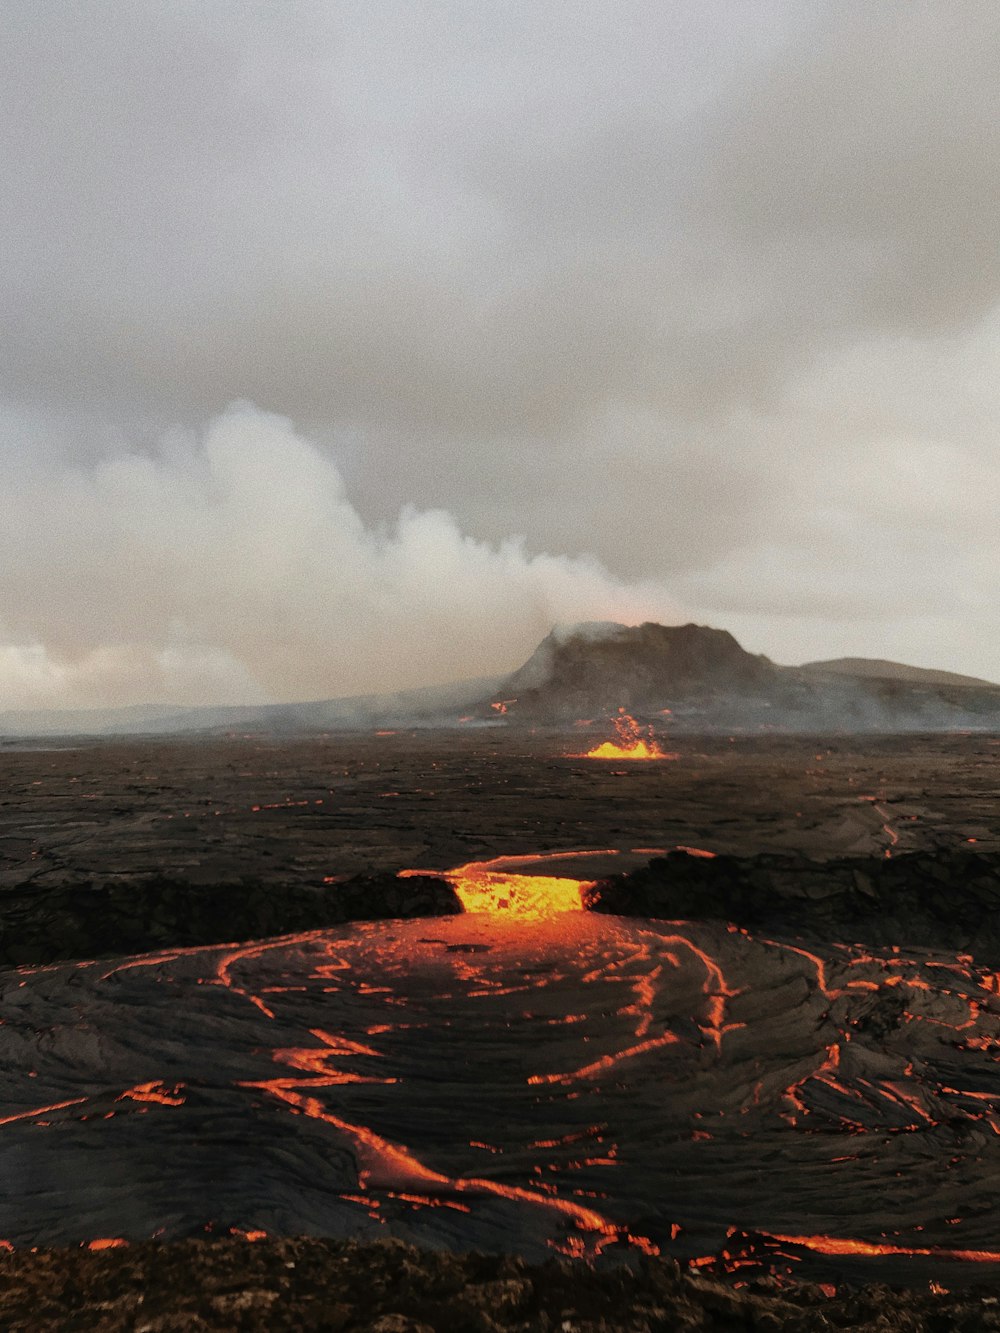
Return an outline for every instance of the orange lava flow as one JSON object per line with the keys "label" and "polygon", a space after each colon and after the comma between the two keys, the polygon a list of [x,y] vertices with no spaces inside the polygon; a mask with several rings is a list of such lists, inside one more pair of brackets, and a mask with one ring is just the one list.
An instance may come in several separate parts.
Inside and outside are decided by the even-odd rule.
{"label": "orange lava flow", "polygon": [[585,757],[593,759],[638,760],[656,760],[668,758],[656,741],[639,739],[634,744],[623,746],[610,742],[604,742],[587,752]]}
{"label": "orange lava flow", "polygon": [[[548,1244],[562,1254],[591,1259],[613,1244],[624,1244],[651,1256],[661,1252],[654,1242],[584,1204],[552,1194],[480,1176],[448,1176],[424,1164],[406,1146],[381,1135],[367,1125],[347,1119],[327,1108],[314,1092],[349,1083],[393,1083],[395,1079],[351,1072],[338,1067],[342,1060],[379,1058],[379,1050],[349,1038],[316,1028],[309,1031],[321,1044],[315,1048],[277,1048],[273,1057],[297,1071],[296,1075],[239,1084],[266,1092],[294,1112],[329,1125],[350,1139],[358,1170],[359,1194],[341,1194],[342,1198],[364,1205],[374,1217],[381,1205],[376,1192],[420,1206],[449,1207],[465,1213],[469,1207],[455,1197],[491,1195],[556,1213],[572,1229],[560,1239],[550,1239]],[[547,917],[561,910],[582,910],[579,881],[510,874],[499,868],[507,864],[531,864],[542,860],[605,854],[601,852],[572,852],[505,858],[461,867],[444,876],[457,885],[464,876],[492,902],[502,892],[517,900],[521,881],[528,881],[530,896],[501,907],[469,908],[465,910],[508,910],[523,918]],[[253,992],[237,984],[232,974],[236,964],[273,948],[275,941],[262,941],[235,950],[227,946],[216,963],[216,982],[255,1004],[268,1018],[274,1015]],[[283,944],[319,939],[323,932],[307,932],[284,939]],[[675,1040],[670,1035],[643,1043],[648,1050]],[[551,892],[552,886],[572,885],[573,893]],[[627,1058],[640,1052],[632,1047],[616,1058]],[[505,890],[489,882],[490,877],[508,884]],[[585,1068],[577,1077],[588,1077],[591,1071]]]}
{"label": "orange lava flow", "polygon": [[620,708],[613,722],[617,740],[603,742],[582,756],[592,759],[629,760],[656,760],[675,759],[678,755],[665,752],[653,736],[652,727],[648,728],[645,737],[638,722],[626,712],[624,708]]}
{"label": "orange lava flow", "polygon": [[363,1125],[349,1122],[327,1111],[317,1099],[295,1091],[278,1080],[267,1084],[257,1084],[305,1115],[331,1125],[351,1137],[359,1165],[359,1183],[363,1192],[381,1188],[399,1198],[413,1192],[411,1186],[422,1187],[421,1199],[430,1201],[444,1192],[444,1203],[455,1193],[489,1194],[558,1212],[585,1235],[568,1237],[565,1243],[571,1247],[577,1241],[581,1254],[597,1252],[615,1241],[626,1241],[648,1253],[658,1253],[658,1249],[647,1238],[633,1235],[624,1227],[616,1225],[595,1210],[557,1196],[541,1195],[535,1191],[485,1178],[473,1177],[452,1178],[426,1167],[407,1148],[392,1142]]}
{"label": "orange lava flow", "polygon": [[[407,869],[397,872],[400,878],[434,875],[447,880],[453,887],[465,913],[498,915],[527,922],[539,922],[565,913],[583,911],[585,891],[593,887],[594,881],[564,876],[552,876],[528,873],[527,869],[553,862],[561,863],[572,860],[615,857],[621,854],[620,849],[603,848],[518,854],[471,862],[448,871]],[[666,855],[670,848],[631,848],[631,853],[652,856]],[[697,857],[714,858],[716,853],[695,847],[680,847],[676,849]]]}
{"label": "orange lava flow", "polygon": [[783,1235],[771,1233],[771,1238],[782,1243],[797,1245],[817,1253],[835,1256],[918,1256],[969,1262],[995,1263],[1000,1262],[1000,1251],[927,1247],[911,1247],[885,1242],[869,1242],[857,1239],[842,1238],[820,1235],[814,1236]]}
{"label": "orange lava flow", "polygon": [[5,1125],[19,1121],[31,1119],[52,1112],[76,1105],[81,1105],[89,1099],[85,1097],[78,1097],[12,1114],[0,1119],[0,1125]]}
{"label": "orange lava flow", "polygon": [[722,1037],[743,1024],[725,1024],[726,1001],[739,993],[730,987],[720,967],[712,957],[692,941],[682,936],[664,936],[664,943],[679,945],[686,948],[699,959],[706,971],[706,976],[702,989],[707,1001],[707,1022],[701,1026],[702,1033],[711,1040],[717,1049],[721,1048]]}
{"label": "orange lava flow", "polygon": [[[573,878],[517,873],[508,867],[537,864],[549,860],[559,861],[589,856],[613,855],[609,849],[590,852],[566,852],[503,857],[477,862],[471,862],[441,874],[453,886],[465,913],[499,915],[522,921],[540,921],[568,912],[583,911],[582,891],[592,882]],[[402,871],[401,878],[428,872]]]}
{"label": "orange lava flow", "polygon": [[552,1073],[528,1076],[528,1083],[533,1085],[546,1084],[569,1084],[578,1080],[591,1079],[609,1072],[628,1059],[681,1042],[679,1038],[671,1032],[667,1032],[660,1036],[645,1040],[627,1048],[601,1057],[594,1061],[569,1073]]}
{"label": "orange lava flow", "polygon": [[171,1088],[167,1088],[161,1080],[154,1080],[126,1090],[120,1094],[116,1100],[122,1100],[126,1098],[139,1102],[156,1103],[169,1106],[179,1106],[184,1104],[185,1099],[180,1090],[180,1085],[175,1085]]}
{"label": "orange lava flow", "polygon": [[581,892],[585,882],[569,878],[510,874],[480,869],[473,865],[447,875],[466,913],[504,914],[523,920],[542,920],[562,913],[583,911]]}

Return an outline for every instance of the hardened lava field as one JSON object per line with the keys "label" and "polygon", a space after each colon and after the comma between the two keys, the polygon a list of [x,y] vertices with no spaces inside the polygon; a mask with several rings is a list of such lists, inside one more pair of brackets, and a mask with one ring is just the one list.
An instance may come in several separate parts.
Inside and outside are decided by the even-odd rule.
{"label": "hardened lava field", "polygon": [[16,1248],[50,1244],[106,1245],[211,1233],[399,1238],[432,1247],[626,1261],[663,1253],[710,1272],[958,1285],[1000,1277],[1000,1235],[993,1206],[1000,1163],[1000,959],[948,948],[759,929],[728,919],[668,920],[585,912],[587,883],[681,845],[691,858],[777,852],[884,859],[959,848],[996,852],[996,743],[986,736],[864,742],[770,739],[673,743],[674,761],[620,767],[570,756],[573,738],[430,735],[263,744],[250,740],[6,752],[7,892],[136,883],[155,866],[211,895],[214,880],[257,879],[275,896],[289,885],[333,883],[364,869],[444,874],[467,911],[410,921],[362,922],[247,943],[176,948],[130,958],[81,958],[3,972],[0,1237]]}

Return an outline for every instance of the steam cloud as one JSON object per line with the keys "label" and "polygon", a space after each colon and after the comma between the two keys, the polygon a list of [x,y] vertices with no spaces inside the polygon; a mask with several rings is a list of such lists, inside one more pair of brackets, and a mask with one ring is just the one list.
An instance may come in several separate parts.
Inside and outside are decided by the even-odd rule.
{"label": "steam cloud", "polygon": [[517,536],[493,545],[465,536],[447,511],[404,508],[393,526],[368,527],[348,498],[337,466],[286,419],[240,402],[212,421],[201,436],[167,435],[153,456],[122,452],[85,468],[16,477],[0,539],[0,709],[131,704],[158,698],[186,704],[304,699],[399,689],[483,674],[516,666],[555,620],[677,618],[680,610],[661,587],[617,582],[595,559],[528,553]]}
{"label": "steam cloud", "polygon": [[[1000,679],[997,527],[1000,316],[1000,121],[995,113],[1000,7],[995,0],[674,0],[574,0],[572,6],[423,0],[161,3],[151,0],[0,4],[0,175],[5,185],[0,304],[0,582],[0,688],[9,703],[324,694],[516,662],[555,616],[671,614],[667,586],[696,621],[730,629],[745,647],[783,662],[866,655]],[[247,479],[203,445],[163,441],[170,425],[200,426],[234,399],[250,399],[293,420],[319,450],[245,443]],[[612,578],[591,564],[529,559],[533,551],[590,552]],[[392,638],[398,626],[421,626],[413,645]],[[332,450],[352,503],[322,459]]]}

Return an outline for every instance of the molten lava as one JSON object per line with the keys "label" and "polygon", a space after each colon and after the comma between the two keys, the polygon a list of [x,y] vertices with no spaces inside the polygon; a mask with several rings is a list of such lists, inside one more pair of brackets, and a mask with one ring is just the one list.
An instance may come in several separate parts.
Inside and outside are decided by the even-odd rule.
{"label": "molten lava", "polygon": [[587,752],[584,757],[592,759],[633,760],[660,760],[677,758],[676,754],[667,754],[653,736],[652,727],[648,727],[645,734],[637,721],[626,712],[624,708],[619,708],[618,714],[613,723],[617,740],[604,742]]}
{"label": "molten lava", "polygon": [[[606,848],[522,854],[471,862],[447,871],[411,869],[398,871],[400,879],[433,874],[448,881],[453,887],[465,913],[483,915],[495,915],[511,920],[535,923],[568,913],[586,911],[587,891],[594,887],[595,880],[534,873],[539,866],[593,858],[603,859],[620,856],[620,849]],[[670,848],[630,848],[632,855],[665,856]],[[693,856],[714,857],[716,853],[698,848],[680,848]]]}
{"label": "molten lava", "polygon": [[[452,884],[465,912],[475,914],[498,914],[525,921],[539,921],[567,912],[583,911],[582,890],[591,883],[573,878],[517,873],[508,867],[537,863],[546,859],[563,860],[569,854],[561,854],[502,857],[480,862],[472,862],[447,872],[442,876]],[[423,872],[402,872],[408,874]]]}
{"label": "molten lava", "polygon": [[[172,950],[125,959],[38,966],[7,974],[0,1143],[9,1161],[36,1151],[93,1163],[79,1184],[75,1170],[52,1171],[44,1191],[9,1183],[0,1252],[68,1235],[101,1249],[215,1224],[248,1240],[308,1225],[338,1236],[373,1230],[444,1246],[498,1245],[595,1259],[608,1250],[671,1254],[698,1270],[821,1277],[939,1279],[969,1262],[994,1281],[1000,1250],[990,1190],[1000,1163],[1000,976],[995,959],[850,943],[766,938],[734,925],[620,918],[581,912],[581,890],[617,857],[664,854],[667,848],[619,848],[496,857],[444,871],[470,916],[351,925],[250,942]],[[203,1180],[169,1150],[203,1122],[220,1162],[221,1193],[206,1216]],[[164,1193],[118,1188],[128,1161],[145,1181],[161,1157]],[[245,1171],[248,1152],[261,1155],[263,1170]]]}

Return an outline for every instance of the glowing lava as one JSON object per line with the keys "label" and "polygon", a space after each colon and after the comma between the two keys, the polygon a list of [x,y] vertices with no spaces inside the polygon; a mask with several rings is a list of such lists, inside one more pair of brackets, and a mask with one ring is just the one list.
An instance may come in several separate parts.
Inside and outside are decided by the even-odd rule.
{"label": "glowing lava", "polygon": [[[535,923],[568,913],[586,911],[587,891],[595,887],[592,879],[527,873],[542,865],[592,858],[611,858],[621,854],[619,849],[609,848],[522,854],[471,862],[448,871],[409,869],[398,872],[400,878],[433,874],[448,881],[453,887],[465,913],[496,916],[513,921]],[[630,848],[632,855],[658,856],[667,854],[668,848]],[[714,857],[716,853],[696,848],[681,848],[693,856]]]}
{"label": "glowing lava", "polygon": [[[582,891],[592,883],[573,878],[518,873],[510,867],[535,864],[545,860],[562,860],[581,853],[572,853],[536,854],[495,858],[491,860],[468,863],[441,875],[453,886],[465,913],[499,915],[526,921],[539,921],[568,912],[583,911]],[[403,876],[425,873],[418,871],[403,871]],[[612,852],[595,852],[582,855],[610,855]]]}
{"label": "glowing lava", "polygon": [[652,727],[647,728],[645,736],[639,723],[622,708],[618,708],[618,716],[613,720],[617,741],[606,741],[588,751],[584,757],[592,759],[633,760],[656,760],[675,759],[678,755],[665,752],[653,736]]}
{"label": "glowing lava", "polygon": [[[376,1229],[438,1248],[502,1246],[533,1257],[548,1250],[593,1260],[606,1251],[671,1254],[698,1271],[876,1279],[935,1280],[970,1262],[989,1280],[1000,1263],[992,1186],[1000,1167],[1000,975],[996,960],[861,944],[766,938],[724,923],[640,920],[581,912],[581,890],[620,858],[666,854],[666,847],[538,852],[477,861],[444,872],[469,916],[353,924],[278,938],[7,972],[0,1050],[6,1062],[0,1160],[14,1164],[3,1198],[5,1247],[80,1241],[97,1249],[212,1228],[251,1239],[268,1234],[370,1235]],[[171,1149],[202,1134],[219,1161],[208,1205],[202,1175]],[[122,1190],[130,1171],[144,1188]]]}

